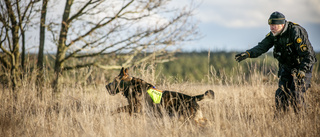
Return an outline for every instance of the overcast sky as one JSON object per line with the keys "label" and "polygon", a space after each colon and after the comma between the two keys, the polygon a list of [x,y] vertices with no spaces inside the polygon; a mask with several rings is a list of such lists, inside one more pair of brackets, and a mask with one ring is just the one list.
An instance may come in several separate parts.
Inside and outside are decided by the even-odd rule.
{"label": "overcast sky", "polygon": [[[304,27],[307,31],[312,45],[316,51],[320,51],[320,0],[222,0],[195,0],[195,2],[201,5],[196,9],[194,18],[198,20],[201,33],[205,36],[202,39],[194,42],[182,47],[183,49],[188,51],[199,50],[209,50],[215,51],[219,50],[234,51],[242,51],[257,45],[257,43],[261,41],[270,30],[267,21],[271,13],[275,11],[279,11],[285,15],[287,20],[297,23]],[[177,5],[182,3],[186,0],[173,0],[173,4]]]}
{"label": "overcast sky", "polygon": [[[200,32],[203,36],[202,39],[180,46],[183,51],[238,51],[236,52],[244,51],[257,45],[265,36],[270,31],[267,21],[271,13],[275,11],[279,11],[285,15],[287,20],[297,23],[304,27],[307,31],[309,35],[309,39],[316,52],[320,52],[320,0],[193,0],[193,6],[194,5],[198,5],[194,12],[194,18],[197,22],[199,26]],[[65,0],[59,1],[50,1],[54,7],[49,9],[49,14],[47,17],[50,21],[55,20],[59,23],[65,5]],[[30,35],[31,36],[30,41],[33,45],[29,51],[37,50],[38,40],[38,30],[33,30]],[[188,5],[192,0],[172,0],[170,5],[176,7]],[[46,43],[48,52],[56,51],[53,43],[48,39]],[[154,16],[157,18],[166,21],[162,17]],[[51,35],[48,32],[47,35]],[[149,21],[153,19],[148,19]]]}

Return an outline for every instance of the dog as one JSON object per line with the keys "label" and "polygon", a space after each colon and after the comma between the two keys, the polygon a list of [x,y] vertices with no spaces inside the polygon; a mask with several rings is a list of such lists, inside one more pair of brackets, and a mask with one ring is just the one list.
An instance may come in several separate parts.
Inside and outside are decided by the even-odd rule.
{"label": "dog", "polygon": [[157,89],[151,84],[141,79],[129,76],[128,72],[128,68],[122,68],[118,76],[114,78],[113,82],[106,85],[106,89],[110,95],[115,95],[120,93],[127,98],[128,105],[118,108],[110,113],[113,115],[122,112],[127,112],[131,115],[135,113],[142,113],[146,111],[149,111],[156,115],[163,116],[163,112],[171,116],[178,116],[179,120],[186,120],[186,118],[192,119],[196,122],[202,124],[207,121],[202,115],[201,111],[199,111],[199,106],[197,102],[202,100],[206,98],[210,99],[214,99],[214,92],[211,90],[206,91],[204,94],[193,96],[187,95],[179,92],[171,91],[162,91]]}

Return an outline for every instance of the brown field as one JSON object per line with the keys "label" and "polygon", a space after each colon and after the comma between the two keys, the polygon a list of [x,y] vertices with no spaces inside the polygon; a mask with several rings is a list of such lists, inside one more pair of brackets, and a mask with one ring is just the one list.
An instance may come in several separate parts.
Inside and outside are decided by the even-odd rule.
{"label": "brown field", "polygon": [[105,137],[124,137],[128,136],[141,137],[163,136],[168,137],[174,136],[193,137],[197,136],[220,137],[226,136],[229,137],[241,136],[245,137],[252,136],[257,137],[261,136],[265,137],[284,136],[320,136],[320,84],[313,82],[313,86],[307,93],[307,109],[297,114],[291,112],[279,118],[274,118],[274,94],[277,87],[277,79],[267,82],[266,79],[262,79],[258,76],[253,76],[250,82],[241,82],[243,83],[232,82],[221,84],[218,78],[212,77],[212,81],[217,81],[219,82],[194,83],[190,82],[174,83],[170,83],[146,72],[134,75],[141,78],[156,85],[158,89],[179,91],[191,95],[201,94],[210,89],[215,91],[216,98],[213,100],[205,100],[199,103],[204,116],[208,119],[208,124],[204,127],[196,125],[189,121],[183,122],[177,119],[168,117],[156,118],[148,114],[130,116],[124,113],[117,115],[111,116],[109,112],[119,106],[126,105],[126,100],[121,95],[111,96],[107,94],[104,82],[90,82],[96,84],[86,84],[80,83],[74,79],[67,77],[63,79],[61,87],[61,93],[57,99],[53,100],[49,84],[43,87],[44,96],[43,100],[39,100],[36,95],[37,89],[35,83],[33,82],[35,78],[32,74],[22,81],[22,85],[18,90],[18,101],[14,101],[11,97],[9,88],[1,86],[0,97],[0,136],[8,137],[13,136],[37,136],[42,137],[47,136],[68,137],[73,136],[96,137],[100,136]]}

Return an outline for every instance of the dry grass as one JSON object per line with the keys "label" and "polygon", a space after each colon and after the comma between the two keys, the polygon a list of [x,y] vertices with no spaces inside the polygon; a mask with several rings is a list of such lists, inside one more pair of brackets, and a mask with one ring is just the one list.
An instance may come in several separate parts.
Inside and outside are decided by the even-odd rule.
{"label": "dry grass", "polygon": [[[23,85],[19,90],[19,100],[16,102],[11,99],[9,89],[2,87],[0,94],[0,136],[8,137],[13,136],[82,136],[124,137],[125,136],[182,136],[186,137],[203,136],[217,137],[226,136],[234,137],[235,136],[262,136],[266,137],[283,136],[320,136],[320,85],[313,83],[313,87],[307,92],[307,97],[308,109],[299,114],[289,113],[280,118],[274,118],[274,94],[277,87],[277,83],[263,83],[263,81],[258,79],[252,84],[230,84],[226,85],[218,84],[176,83],[167,83],[164,79],[156,88],[179,91],[192,95],[201,94],[208,89],[214,90],[216,94],[215,100],[205,100],[200,103],[201,109],[204,115],[208,120],[208,125],[205,127],[200,127],[190,122],[182,122],[176,119],[171,119],[167,117],[161,118],[154,118],[148,114],[131,116],[127,114],[122,114],[111,116],[110,111],[121,105],[126,105],[126,101],[121,95],[111,96],[107,94],[104,84],[88,85],[84,86],[75,82],[70,79],[64,79],[71,84],[66,83],[62,89],[62,93],[57,100],[53,100],[51,96],[52,89],[47,86],[43,88],[45,98],[41,101],[36,98],[36,87],[32,80],[25,80]],[[151,76],[157,77],[144,71],[140,77],[148,81],[152,81]]]}

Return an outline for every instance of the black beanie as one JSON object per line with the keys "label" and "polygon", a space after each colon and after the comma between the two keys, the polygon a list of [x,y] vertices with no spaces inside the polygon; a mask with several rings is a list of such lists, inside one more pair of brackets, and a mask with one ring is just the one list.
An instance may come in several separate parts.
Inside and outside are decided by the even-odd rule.
{"label": "black beanie", "polygon": [[285,21],[285,16],[281,13],[277,11],[276,11],[272,13],[269,18],[268,22],[269,26],[271,24],[285,24],[286,20]]}

